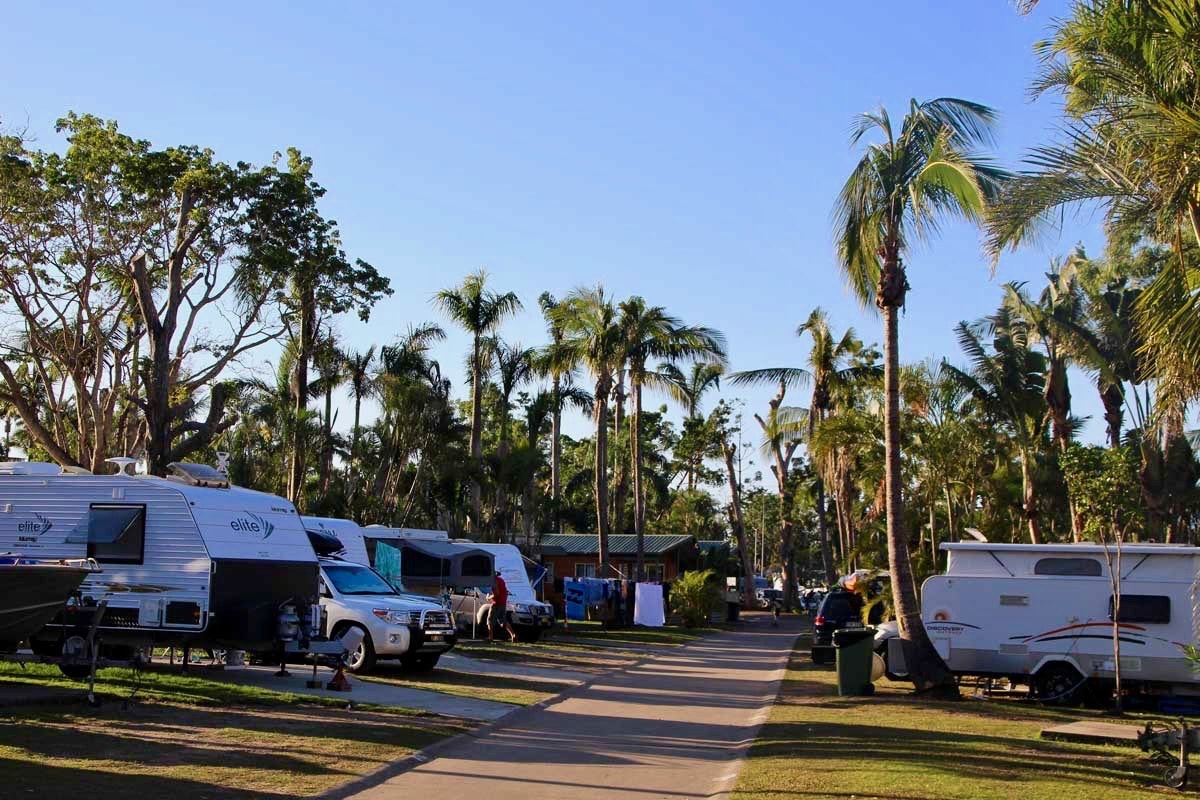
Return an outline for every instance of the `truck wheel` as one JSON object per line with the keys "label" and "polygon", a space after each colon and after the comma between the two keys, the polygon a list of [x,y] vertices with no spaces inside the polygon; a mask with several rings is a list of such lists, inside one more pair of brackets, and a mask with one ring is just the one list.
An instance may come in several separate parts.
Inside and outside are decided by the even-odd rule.
{"label": "truck wheel", "polygon": [[345,665],[347,670],[353,673],[362,674],[370,672],[375,665],[376,655],[370,635],[361,625],[346,624],[338,627],[334,632],[332,638],[338,638],[351,628],[357,628],[363,631],[363,640],[356,650],[347,654]]}
{"label": "truck wheel", "polygon": [[1035,698],[1046,705],[1069,706],[1074,705],[1081,699],[1086,679],[1072,666],[1064,661],[1045,665],[1034,677],[1033,687]]}
{"label": "truck wheel", "polygon": [[418,655],[408,656],[401,659],[402,666],[414,672],[430,672],[435,668],[440,658],[440,654],[420,654]]}

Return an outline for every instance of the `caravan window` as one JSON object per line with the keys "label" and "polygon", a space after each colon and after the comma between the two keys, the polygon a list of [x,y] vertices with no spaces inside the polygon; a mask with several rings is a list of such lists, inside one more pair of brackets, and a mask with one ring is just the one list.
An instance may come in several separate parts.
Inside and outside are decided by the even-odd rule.
{"label": "caravan window", "polygon": [[484,554],[467,556],[462,559],[461,566],[461,575],[464,577],[479,577],[490,578],[494,572],[493,563],[493,559]]}
{"label": "caravan window", "polygon": [[144,559],[146,506],[140,505],[95,504],[90,507],[88,523],[88,538],[87,555],[101,562],[124,564],[142,564]]}
{"label": "caravan window", "polygon": [[[1132,623],[1166,624],[1170,623],[1170,596],[1136,595],[1122,594],[1120,604],[1120,617],[1119,622]],[[1113,617],[1113,599],[1110,595],[1108,607],[1108,614],[1110,621]]]}
{"label": "caravan window", "polygon": [[1102,575],[1102,566],[1100,560],[1089,558],[1065,557],[1050,557],[1038,559],[1033,572],[1037,575],[1062,576],[1077,576],[1098,577]]}

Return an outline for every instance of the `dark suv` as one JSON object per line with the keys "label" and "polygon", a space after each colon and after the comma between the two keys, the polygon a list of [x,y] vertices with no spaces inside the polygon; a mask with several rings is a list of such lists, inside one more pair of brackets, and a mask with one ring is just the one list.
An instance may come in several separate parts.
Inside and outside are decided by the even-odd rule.
{"label": "dark suv", "polygon": [[[863,603],[862,597],[858,593],[837,589],[828,594],[820,604],[814,622],[814,635],[812,651],[813,661],[817,663],[827,663],[833,660],[833,632],[847,626],[862,626],[861,614]],[[882,621],[883,611],[883,603],[878,603],[871,608],[869,624],[876,625]]]}

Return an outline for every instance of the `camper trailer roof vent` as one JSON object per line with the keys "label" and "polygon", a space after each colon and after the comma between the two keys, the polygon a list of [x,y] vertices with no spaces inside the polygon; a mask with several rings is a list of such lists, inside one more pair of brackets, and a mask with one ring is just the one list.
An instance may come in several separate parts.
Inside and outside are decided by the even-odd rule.
{"label": "camper trailer roof vent", "polygon": [[213,488],[230,488],[230,482],[228,477],[209,465],[181,462],[173,462],[167,466],[174,473],[171,477],[193,486]]}
{"label": "camper trailer roof vent", "polygon": [[114,464],[117,468],[117,474],[120,475],[132,476],[134,473],[131,468],[137,464],[138,459],[129,457],[112,457],[106,459],[106,463]]}

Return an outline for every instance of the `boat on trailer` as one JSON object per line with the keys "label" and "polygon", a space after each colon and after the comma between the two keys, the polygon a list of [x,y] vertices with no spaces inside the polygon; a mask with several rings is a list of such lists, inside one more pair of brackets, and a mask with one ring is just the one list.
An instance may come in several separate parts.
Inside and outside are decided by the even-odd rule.
{"label": "boat on trailer", "polygon": [[25,557],[18,554],[0,554],[0,652],[13,652],[24,641],[39,631],[57,615],[77,593],[82,583],[92,574],[99,571],[97,563],[90,559],[54,560]]}

